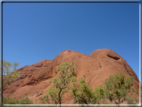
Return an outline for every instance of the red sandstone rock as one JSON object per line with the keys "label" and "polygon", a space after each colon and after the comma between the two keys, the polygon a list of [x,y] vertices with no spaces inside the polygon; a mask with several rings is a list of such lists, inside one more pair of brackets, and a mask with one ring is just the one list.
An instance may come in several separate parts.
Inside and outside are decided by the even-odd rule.
{"label": "red sandstone rock", "polygon": [[[48,80],[53,77],[57,77],[56,70],[60,64],[66,61],[70,62],[74,62],[74,65],[78,68],[77,71],[77,79],[86,77],[85,78],[86,82],[94,89],[98,86],[103,84],[105,80],[105,79],[109,78],[110,75],[113,75],[119,72],[123,72],[127,78],[129,76],[134,76],[135,80],[134,81],[134,88],[137,89],[139,88],[139,82],[138,78],[135,73],[132,69],[123,58],[113,51],[109,49],[98,49],[91,53],[89,56],[75,51],[67,50],[62,52],[53,60],[43,60],[37,63],[20,68],[18,71],[21,71],[21,74],[19,79],[18,79],[7,87],[3,94],[5,97],[16,98],[22,98],[26,96],[33,100],[35,104],[39,102],[35,102],[35,99],[37,99],[40,97],[44,96],[43,91],[47,90],[48,88],[51,84]],[[73,103],[73,99],[71,95],[68,95],[66,93],[63,102],[65,104],[69,104]],[[37,94],[40,93],[39,95]]]}

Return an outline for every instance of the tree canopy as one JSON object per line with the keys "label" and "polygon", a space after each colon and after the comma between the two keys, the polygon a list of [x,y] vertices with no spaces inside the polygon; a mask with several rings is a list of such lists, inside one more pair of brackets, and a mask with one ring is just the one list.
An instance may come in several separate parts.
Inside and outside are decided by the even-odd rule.
{"label": "tree canopy", "polygon": [[41,102],[44,103],[45,103],[45,101],[48,103],[53,102],[51,103],[57,104],[61,104],[62,99],[63,97],[64,91],[67,87],[69,90],[69,85],[71,81],[71,80],[78,74],[74,71],[78,68],[74,67],[74,63],[65,62],[61,64],[60,64],[57,70],[56,71],[58,74],[58,78],[54,78],[50,79],[51,80],[49,81],[54,83],[54,86],[50,86],[46,93],[45,97],[41,98],[40,99]]}
{"label": "tree canopy", "polygon": [[10,62],[3,61],[3,66],[2,65],[1,63],[0,65],[1,71],[3,67],[3,70],[3,76],[4,74],[3,81],[3,89],[5,89],[10,83],[14,81],[19,77],[20,73],[20,71],[18,71],[17,72],[16,67],[19,66],[19,63],[17,62],[12,63]]}
{"label": "tree canopy", "polygon": [[114,101],[114,103],[119,105],[120,104],[124,101],[127,101],[127,98],[130,97],[128,93],[128,91],[130,91],[132,89],[133,83],[134,78],[133,77],[129,77],[125,78],[125,75],[120,72],[121,73],[114,74],[116,75],[111,75],[107,80],[106,78],[104,85],[105,83],[105,88],[106,88],[109,94],[108,93],[108,98],[110,101]]}

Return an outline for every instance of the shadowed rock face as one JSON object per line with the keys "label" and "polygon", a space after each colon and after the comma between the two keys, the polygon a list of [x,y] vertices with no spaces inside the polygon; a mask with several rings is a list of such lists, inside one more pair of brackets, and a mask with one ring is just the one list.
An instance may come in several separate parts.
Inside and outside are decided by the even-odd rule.
{"label": "shadowed rock face", "polygon": [[[43,60],[37,63],[20,68],[20,69],[17,70],[22,72],[19,78],[14,82],[9,85],[6,90],[4,90],[3,94],[5,97],[16,98],[22,98],[26,96],[27,96],[35,102],[33,103],[39,103],[34,101],[38,98],[44,96],[43,91],[47,90],[48,88],[51,84],[48,80],[53,77],[57,77],[57,75],[55,71],[61,63],[65,62],[66,61],[70,62],[74,62],[74,65],[78,68],[77,71],[77,79],[86,77],[85,78],[86,81],[94,90],[96,86],[103,85],[105,79],[109,78],[110,75],[113,75],[119,72],[123,72],[127,78],[129,76],[134,76],[135,80],[134,81],[134,88],[137,89],[139,88],[139,82],[138,78],[135,73],[132,69],[123,58],[113,51],[109,49],[98,49],[94,51],[89,55],[90,56],[75,51],[67,50],[62,52],[53,60]],[[63,103],[69,104],[73,103],[73,99],[72,96],[67,96],[66,93],[64,98]]]}

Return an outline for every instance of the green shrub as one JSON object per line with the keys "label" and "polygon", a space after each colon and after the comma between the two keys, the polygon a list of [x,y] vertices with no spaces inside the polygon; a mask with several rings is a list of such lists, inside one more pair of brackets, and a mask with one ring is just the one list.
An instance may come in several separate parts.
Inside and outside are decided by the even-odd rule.
{"label": "green shrub", "polygon": [[17,99],[9,98],[3,97],[3,104],[33,104],[33,101],[31,100],[27,97],[19,100]]}
{"label": "green shrub", "polygon": [[31,100],[27,97],[25,98],[24,98],[20,100],[19,99],[19,104],[33,104],[33,101]]}
{"label": "green shrub", "polygon": [[42,104],[49,103],[50,103],[49,98],[47,95],[43,97],[38,98],[40,99],[39,100]]}
{"label": "green shrub", "polygon": [[121,73],[114,74],[116,75],[112,75],[107,79],[105,81],[105,87],[109,93],[108,96],[108,97],[110,101],[114,101],[116,105],[117,103],[118,105],[119,106],[123,101],[127,101],[128,103],[128,104],[132,102],[133,100],[134,99],[130,98],[128,91],[131,91],[132,89],[134,77],[127,77],[126,79],[124,74],[120,72]]}
{"label": "green shrub", "polygon": [[8,99],[6,104],[19,104],[19,103],[18,99],[15,99],[11,98],[9,99]]}
{"label": "green shrub", "polygon": [[9,99],[10,98],[3,97],[3,103],[6,104]]}

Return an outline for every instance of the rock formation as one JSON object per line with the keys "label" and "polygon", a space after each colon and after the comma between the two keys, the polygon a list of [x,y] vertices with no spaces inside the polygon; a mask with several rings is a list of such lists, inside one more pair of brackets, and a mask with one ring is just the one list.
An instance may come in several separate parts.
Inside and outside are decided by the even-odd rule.
{"label": "rock formation", "polygon": [[[14,82],[10,84],[7,88],[3,93],[4,97],[15,98],[22,98],[26,96],[33,100],[35,104],[39,102],[35,102],[35,99],[37,99],[40,97],[44,96],[44,91],[47,90],[51,83],[49,83],[49,79],[53,77],[57,77],[56,70],[60,64],[66,61],[70,62],[74,62],[74,65],[78,68],[77,71],[77,79],[86,77],[85,78],[86,81],[94,90],[96,86],[103,85],[105,79],[109,78],[110,75],[113,75],[119,72],[123,72],[127,78],[129,76],[134,76],[134,88],[137,89],[139,88],[139,82],[138,78],[135,73],[132,69],[123,58],[113,51],[109,49],[98,49],[94,51],[89,55],[90,56],[75,51],[67,50],[60,53],[57,57],[52,60],[43,60],[39,62],[32,65],[25,66],[17,70],[21,72],[20,77]],[[73,100],[72,96],[68,97],[65,94],[65,98],[63,101],[64,104],[73,104]]]}

